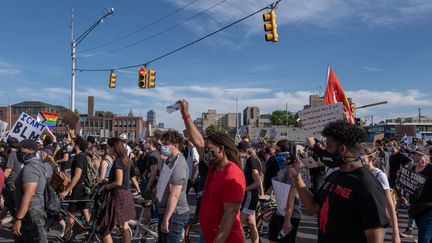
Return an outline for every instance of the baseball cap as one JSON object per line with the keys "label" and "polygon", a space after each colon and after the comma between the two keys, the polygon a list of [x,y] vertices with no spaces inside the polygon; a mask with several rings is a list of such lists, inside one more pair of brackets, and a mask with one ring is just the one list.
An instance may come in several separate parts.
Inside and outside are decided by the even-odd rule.
{"label": "baseball cap", "polygon": [[240,150],[245,150],[251,148],[251,144],[250,143],[246,141],[243,141],[239,143],[237,147],[239,151]]}
{"label": "baseball cap", "polygon": [[127,140],[127,135],[124,133],[122,133],[119,138],[122,140]]}
{"label": "baseball cap", "polygon": [[38,143],[31,139],[26,139],[22,140],[22,141],[18,143],[18,148],[24,148],[29,149],[34,151],[38,151],[39,147]]}
{"label": "baseball cap", "polygon": [[423,147],[419,147],[413,151],[412,152],[412,153],[426,156],[430,156],[430,154],[429,150]]}

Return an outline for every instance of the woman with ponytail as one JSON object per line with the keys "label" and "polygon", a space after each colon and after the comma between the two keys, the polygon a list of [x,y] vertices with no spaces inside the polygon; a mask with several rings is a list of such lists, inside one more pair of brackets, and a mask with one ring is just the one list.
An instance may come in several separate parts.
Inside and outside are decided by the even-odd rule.
{"label": "woman with ponytail", "polygon": [[205,140],[195,125],[189,113],[189,103],[182,99],[177,102],[181,108],[181,112],[189,137],[208,166],[209,169],[201,201],[200,218],[200,223],[205,243],[222,242],[233,243],[244,242],[244,235],[240,221],[240,207],[245,193],[246,183],[240,162],[239,153],[233,140],[229,135],[218,132],[208,134]]}

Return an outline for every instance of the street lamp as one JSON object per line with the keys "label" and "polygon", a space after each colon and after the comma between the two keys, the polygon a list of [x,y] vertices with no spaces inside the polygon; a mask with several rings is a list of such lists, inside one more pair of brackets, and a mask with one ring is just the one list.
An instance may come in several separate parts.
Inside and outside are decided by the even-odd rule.
{"label": "street lamp", "polygon": [[106,8],[107,12],[101,17],[91,26],[76,39],[74,39],[73,28],[74,15],[73,14],[73,10],[72,8],[71,25],[70,24],[71,32],[71,37],[72,41],[71,46],[72,68],[71,90],[71,108],[72,112],[75,112],[75,89],[76,67],[76,48],[79,43],[97,26],[101,23],[103,23],[103,20],[114,13],[114,8]]}
{"label": "street lamp", "polygon": [[11,121],[12,111],[11,106],[10,97],[8,93],[3,93],[8,97],[9,109],[9,128],[10,126],[9,131],[12,127]]}

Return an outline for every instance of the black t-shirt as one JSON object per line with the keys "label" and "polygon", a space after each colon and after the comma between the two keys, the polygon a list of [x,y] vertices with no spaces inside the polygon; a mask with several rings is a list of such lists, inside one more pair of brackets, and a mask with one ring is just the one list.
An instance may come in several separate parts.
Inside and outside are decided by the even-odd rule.
{"label": "black t-shirt", "polygon": [[146,167],[147,173],[150,173],[150,170],[151,166],[155,165],[159,165],[157,164],[161,163],[161,158],[160,153],[156,150],[148,154],[147,158],[146,159]]}
{"label": "black t-shirt", "polygon": [[264,178],[264,191],[268,191],[268,190],[272,185],[271,179],[277,176],[279,170],[284,168],[285,166],[285,161],[289,153],[285,152],[281,152],[283,153],[276,153],[274,156],[270,157],[266,164],[266,166]]}
{"label": "black t-shirt", "polygon": [[81,176],[77,184],[80,184],[84,182],[84,179],[87,173],[87,163],[88,163],[86,155],[82,152],[76,155],[75,155],[71,165],[71,177],[73,178],[75,174],[75,169],[77,168],[81,168],[82,170]]}
{"label": "black t-shirt", "polygon": [[69,155],[68,160],[67,162],[63,162],[59,164],[61,171],[70,170],[73,162],[74,158],[71,153],[67,151],[67,145],[63,145],[61,149],[56,155],[55,160],[62,160],[65,153]]}
{"label": "black t-shirt", "polygon": [[109,174],[108,183],[108,184],[114,182],[116,178],[116,172],[115,174],[116,169],[121,169],[123,172],[123,182],[121,188],[124,189],[129,189],[130,187],[130,171],[129,164],[124,164],[120,158],[116,158],[113,163],[113,166]]}
{"label": "black t-shirt", "polygon": [[336,171],[327,177],[323,185],[313,199],[320,205],[318,242],[323,243],[347,242],[354,243],[363,243],[367,242],[364,230],[380,227],[384,227],[388,224],[386,216],[385,199],[384,192],[382,186],[372,174],[366,168],[362,167],[350,172],[344,172]]}
{"label": "black t-shirt", "polygon": [[414,198],[416,197],[411,197],[410,203],[423,202],[432,202],[432,165],[430,164],[428,164],[424,170],[419,173],[427,178],[423,188],[420,189],[419,194],[417,199]]}
{"label": "black t-shirt", "polygon": [[[253,170],[255,169],[259,171],[257,172],[261,172],[261,164],[259,160],[253,157],[249,157],[246,161],[244,169],[244,172],[246,180],[246,187],[254,183],[253,174]],[[258,188],[256,188],[251,191],[253,193],[258,193]]]}
{"label": "black t-shirt", "polygon": [[400,166],[404,166],[410,162],[412,160],[405,155],[401,153],[396,153],[398,154],[392,154],[389,159],[389,167],[390,165],[389,172],[389,183],[391,188],[395,189],[397,176],[397,173],[400,168]]}

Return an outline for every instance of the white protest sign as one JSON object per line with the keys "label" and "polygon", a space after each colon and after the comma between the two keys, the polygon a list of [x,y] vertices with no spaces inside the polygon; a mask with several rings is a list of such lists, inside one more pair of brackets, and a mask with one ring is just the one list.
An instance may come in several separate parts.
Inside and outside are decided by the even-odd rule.
{"label": "white protest sign", "polygon": [[43,132],[45,130],[46,126],[40,123],[35,119],[23,112],[17,120],[15,124],[8,134],[8,137],[12,137],[17,138],[19,142],[20,141],[26,139],[31,139],[35,141],[37,141]]}
{"label": "white protest sign", "polygon": [[328,123],[339,120],[343,120],[344,118],[343,106],[342,103],[338,103],[334,104],[326,105],[307,109],[299,111],[298,114],[302,124],[302,127],[305,132],[305,137],[320,137],[323,129]]}
{"label": "white protest sign", "polygon": [[277,206],[277,210],[280,215],[285,215],[286,206],[290,189],[290,185],[276,180],[273,177],[272,182],[273,190],[275,195]]}
{"label": "white protest sign", "polygon": [[0,136],[2,136],[2,135],[6,130],[8,123],[0,120]]}

